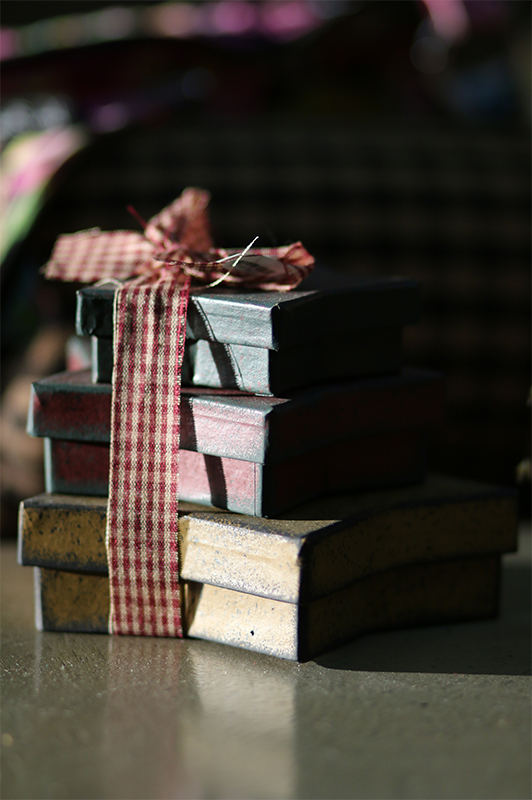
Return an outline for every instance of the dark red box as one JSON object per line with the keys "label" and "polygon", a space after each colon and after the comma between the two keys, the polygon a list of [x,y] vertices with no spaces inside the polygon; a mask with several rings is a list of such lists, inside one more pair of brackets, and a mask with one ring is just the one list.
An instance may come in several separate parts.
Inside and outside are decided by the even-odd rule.
{"label": "dark red box", "polygon": [[[426,430],[442,421],[444,412],[443,382],[437,373],[409,369],[398,376],[343,382],[292,393],[288,398],[273,398],[204,389],[188,389],[183,392],[181,445],[180,496],[185,500],[216,505],[234,511],[261,516],[273,516],[307,500],[327,493],[381,486],[402,485],[424,480]],[[29,419],[29,433],[47,438],[46,478],[48,491],[71,493],[106,494],[107,484],[111,386],[91,383],[89,370],[55,375],[34,383]]]}

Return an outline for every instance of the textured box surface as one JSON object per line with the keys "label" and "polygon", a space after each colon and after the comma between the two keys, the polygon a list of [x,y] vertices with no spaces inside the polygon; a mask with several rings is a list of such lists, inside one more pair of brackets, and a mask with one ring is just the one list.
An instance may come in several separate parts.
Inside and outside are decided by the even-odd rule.
{"label": "textured box surface", "polygon": [[[426,433],[422,430],[414,429],[338,441],[272,464],[265,464],[204,454],[185,450],[180,451],[179,496],[182,500],[216,506],[232,511],[262,517],[276,516],[301,503],[319,497],[349,490],[360,490],[422,483],[426,469]],[[108,495],[110,449],[106,444],[46,438],[45,443],[45,485],[47,491],[71,494]]]}
{"label": "textured box surface", "polygon": [[[181,574],[183,578],[291,603],[311,602],[370,574],[409,564],[508,552],[516,549],[517,514],[515,493],[492,486],[440,476],[430,476],[424,485],[402,489],[343,495],[303,505],[282,519],[263,519],[184,504],[180,506]],[[105,498],[43,494],[21,503],[19,538],[19,560],[24,565],[105,574],[107,570],[105,539],[107,504]]]}
{"label": "textured box surface", "polygon": [[[441,423],[444,416],[444,396],[443,381],[438,373],[420,370],[405,370],[401,375],[361,380],[346,381],[293,392],[286,399],[248,395],[235,390],[185,389],[182,395],[181,424],[181,448],[206,454],[262,463],[275,463],[333,442],[360,436],[410,429],[425,429]],[[92,383],[89,370],[58,374],[33,383],[29,413],[28,430],[31,435],[79,441],[110,442],[111,385]]]}
{"label": "textured box surface", "polygon": [[[231,388],[276,396],[295,388],[329,380],[397,372],[402,366],[401,351],[402,327],[419,320],[419,289],[416,281],[405,278],[377,278],[337,274],[317,269],[295,292],[238,292],[221,287],[191,293],[187,325],[187,344],[183,374],[184,383],[201,386]],[[76,323],[78,332],[96,337],[92,375],[95,382],[110,382],[113,362],[112,343],[114,285],[85,288],[79,292]]]}
{"label": "textured box surface", "polygon": [[[190,389],[182,394],[180,496],[186,500],[210,504],[237,512],[262,516],[275,516],[296,505],[316,497],[343,491],[409,484],[423,481],[426,469],[426,429],[442,420],[444,411],[443,384],[439,374],[410,369],[397,376],[349,381],[297,391],[287,398],[262,397],[225,390]],[[111,386],[91,383],[88,371],[55,375],[33,384],[28,432],[51,439],[46,448],[45,471],[47,490],[68,493],[107,494],[108,455],[100,444],[109,441]]]}
{"label": "textured box surface", "polygon": [[[341,284],[336,288],[303,290],[304,284],[295,292],[236,292],[219,287],[191,293],[187,330],[187,338],[230,343],[277,350],[293,347],[324,338],[341,338],[349,332],[365,328],[396,327],[419,322],[419,287],[417,281],[406,278],[357,276],[349,275],[336,280]],[[76,318],[76,326],[79,334],[111,338],[113,334],[113,302],[116,289],[111,284],[79,290]],[[307,285],[330,285],[331,280],[328,274],[321,281],[318,271],[307,280]]]}
{"label": "textured box surface", "polygon": [[[293,660],[306,661],[363,633],[379,630],[488,618],[497,614],[499,588],[500,556],[480,557],[406,566],[371,575],[325,597],[306,604],[283,602],[224,588],[188,582],[184,582],[185,630],[188,636],[214,641]],[[36,568],[35,582],[36,598],[36,625],[40,630],[53,631],[107,633],[109,606],[107,576]]]}
{"label": "textured box surface", "polygon": [[[278,350],[203,340],[196,341],[188,340],[185,349],[182,377],[183,385],[194,385],[215,388],[232,388],[265,395],[281,396],[288,391],[319,382],[399,372],[402,365],[402,330],[397,326],[356,330],[342,339],[326,337],[289,348]],[[93,337],[92,381],[99,383],[110,383],[112,379],[113,357],[113,341],[102,337]]]}

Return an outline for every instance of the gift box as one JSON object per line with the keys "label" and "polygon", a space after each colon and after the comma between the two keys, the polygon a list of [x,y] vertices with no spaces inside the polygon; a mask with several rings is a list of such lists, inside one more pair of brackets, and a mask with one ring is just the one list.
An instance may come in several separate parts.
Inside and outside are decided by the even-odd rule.
{"label": "gift box", "polygon": [[[237,512],[272,517],[295,505],[320,495],[354,489],[421,482],[425,476],[426,431],[442,421],[444,412],[443,384],[439,374],[420,370],[406,370],[400,375],[330,384],[299,391],[284,399],[200,389],[184,390],[182,400],[180,474],[180,497],[184,500],[212,504]],[[48,491],[106,495],[108,489],[111,386],[91,383],[88,371],[61,373],[33,384],[28,429],[32,435],[46,437],[46,478]]]}
{"label": "gift box", "polygon": [[[185,582],[183,589],[188,609],[183,625],[187,636],[221,643],[300,662],[307,661],[362,634],[380,630],[478,620],[494,617],[497,613],[500,577],[500,558],[496,556],[481,557],[407,566],[372,575],[324,598],[304,605],[282,602],[209,585]],[[36,626],[39,631],[108,633],[109,599],[108,578],[99,575],[35,568]]]}
{"label": "gift box", "polygon": [[[268,520],[182,504],[180,515],[181,554],[185,604],[185,627],[187,634],[292,659],[306,660],[367,630],[484,617],[496,613],[500,554],[516,549],[516,500],[513,492],[491,486],[432,475],[423,486],[330,498],[304,505],[282,519]],[[22,503],[19,534],[19,560],[23,565],[41,568],[37,576],[38,624],[45,630],[107,631],[108,599],[107,558],[105,547],[106,502],[101,498],[43,494]]]}
{"label": "gift box", "polygon": [[[78,533],[71,570],[37,563],[41,628],[76,630],[83,608],[89,629],[105,629],[107,612],[112,633],[165,636],[196,635],[244,645],[251,635],[253,649],[299,659],[354,634],[360,627],[419,620],[436,601],[438,615],[455,613],[436,596],[463,567],[454,551],[448,559],[459,563],[445,573],[438,587],[426,587],[426,572],[405,578],[402,570],[421,569],[406,546],[406,561],[353,577],[339,559],[337,579],[322,579],[321,588],[289,598],[281,587],[272,591],[227,585],[226,574],[262,574],[264,564],[277,579],[275,548],[286,550],[298,534],[311,533],[321,544],[323,528],[314,517],[288,520],[289,541],[277,529],[273,538],[259,528],[260,548],[253,560],[218,570],[209,557],[204,579],[186,574],[186,514],[178,525],[178,502],[189,499],[245,513],[260,526],[305,500],[340,491],[421,482],[425,476],[426,431],[443,417],[443,391],[439,375],[401,371],[401,338],[404,325],[419,321],[418,284],[405,278],[340,278],[324,273],[326,288],[320,285],[319,271],[311,276],[314,260],[299,241],[280,248],[230,250],[213,247],[207,216],[208,192],[190,189],[146,223],[133,211],[144,232],[91,230],[59,237],[46,268],[46,277],[97,284],[78,293],[77,333],[93,337],[93,373],[62,374],[34,385],[29,421],[29,432],[46,438],[46,482],[52,504],[59,491],[84,493],[93,513],[99,500],[91,492],[109,493],[99,508],[107,511],[109,575],[79,571],[80,525],[72,521],[79,510],[66,506],[58,510]],[[75,595],[76,620],[53,621],[51,597],[60,603]],[[233,515],[225,517],[226,551],[241,534],[241,521]],[[280,561],[295,579],[301,554],[290,551]],[[383,611],[370,620],[355,610],[380,599]],[[493,589],[498,556],[491,556],[491,568],[483,561],[481,573]],[[325,518],[336,520],[326,539],[337,543],[334,524],[343,531],[345,515],[332,516],[330,507]],[[100,623],[88,623],[96,596],[105,597],[98,610]],[[219,552],[211,533],[207,547]],[[187,379],[195,388],[180,392]],[[257,623],[249,633],[250,613]],[[41,507],[40,520],[50,515]],[[203,548],[191,545],[192,555]]]}
{"label": "gift box", "polygon": [[[404,489],[363,493],[362,489],[423,482],[426,432],[443,418],[443,386],[438,374],[401,370],[401,329],[419,319],[417,282],[402,278],[333,277],[332,273],[311,273],[314,260],[299,241],[282,248],[226,251],[214,247],[209,233],[206,192],[191,188],[147,223],[135,214],[144,232],[92,230],[59,237],[46,270],[46,277],[99,283],[78,293],[77,333],[93,337],[93,371],[69,372],[33,384],[28,431],[45,438],[47,494],[26,501],[20,510],[20,561],[36,569],[37,626],[45,630],[92,631],[155,636],[196,636],[302,661],[370,629],[483,617],[496,613],[500,554],[515,548],[515,497],[502,490],[437,477]],[[187,508],[186,499],[205,504]],[[180,391],[186,380],[194,387]]]}
{"label": "gift box", "polygon": [[[416,281],[404,278],[375,278],[358,276],[330,278],[330,272],[318,270],[304,281],[295,292],[237,292],[223,288],[207,289],[191,294],[187,322],[187,345],[182,380],[193,385],[221,388],[234,388],[249,392],[279,396],[296,388],[328,380],[396,372],[402,367],[402,327],[419,321],[419,288]],[[79,334],[93,336],[93,379],[97,382],[111,382],[113,358],[113,303],[116,287],[111,285],[85,288],[79,292],[76,323]],[[318,286],[329,286],[337,282],[337,288],[303,288]]]}

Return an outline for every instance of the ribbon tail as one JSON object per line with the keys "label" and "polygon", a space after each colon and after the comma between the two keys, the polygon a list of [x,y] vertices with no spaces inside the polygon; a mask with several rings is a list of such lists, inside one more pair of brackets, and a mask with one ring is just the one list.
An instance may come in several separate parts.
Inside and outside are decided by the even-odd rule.
{"label": "ribbon tail", "polygon": [[124,285],[115,295],[114,355],[109,494],[106,541],[109,568],[110,598],[109,631],[116,634],[177,637],[184,636],[179,577],[178,505],[181,375],[185,343],[187,310],[190,281],[181,287],[174,282],[167,282],[154,286]]}
{"label": "ribbon tail", "polygon": [[153,252],[153,245],[140,234],[132,231],[119,231],[102,232],[98,228],[73,234],[64,234],[58,237],[50,258],[44,269],[47,278],[75,282],[90,283],[111,278],[125,281],[138,271],[146,262],[150,263]]}

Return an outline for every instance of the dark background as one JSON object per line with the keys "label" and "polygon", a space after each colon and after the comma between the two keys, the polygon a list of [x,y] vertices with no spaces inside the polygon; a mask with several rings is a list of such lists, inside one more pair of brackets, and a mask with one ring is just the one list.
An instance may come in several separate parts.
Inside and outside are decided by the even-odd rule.
{"label": "dark background", "polygon": [[[530,3],[493,0],[449,3],[456,13],[439,20],[430,2],[299,2],[182,4],[196,19],[196,30],[166,12],[173,4],[113,2],[114,16],[101,17],[108,3],[1,0],[4,59],[2,70],[3,159],[19,135],[57,124],[82,131],[87,144],[54,173],[28,232],[10,247],[2,265],[3,531],[12,531],[16,502],[42,485],[40,442],[21,443],[29,380],[62,367],[65,343],[72,330],[74,287],[46,284],[39,274],[57,235],[97,225],[104,229],[137,227],[125,209],[131,204],[147,219],[191,184],[212,191],[212,217],[217,244],[239,246],[259,235],[262,246],[300,239],[322,264],[348,272],[412,275],[423,282],[423,323],[405,332],[405,362],[446,372],[448,421],[431,442],[429,467],[459,475],[515,486],[517,465],[529,455],[530,319]],[[520,467],[522,513],[530,513],[526,466]]]}

